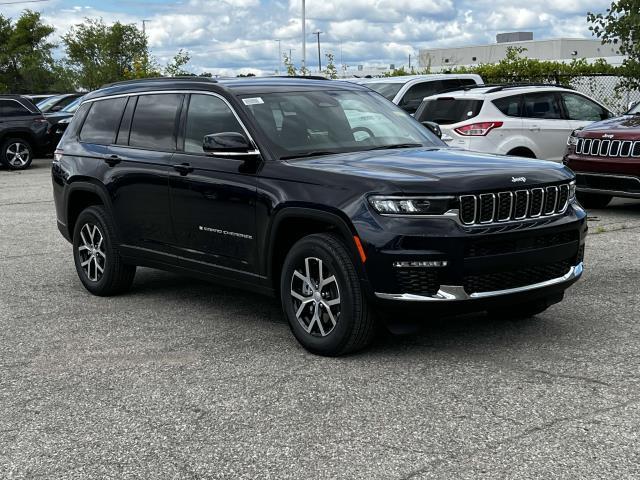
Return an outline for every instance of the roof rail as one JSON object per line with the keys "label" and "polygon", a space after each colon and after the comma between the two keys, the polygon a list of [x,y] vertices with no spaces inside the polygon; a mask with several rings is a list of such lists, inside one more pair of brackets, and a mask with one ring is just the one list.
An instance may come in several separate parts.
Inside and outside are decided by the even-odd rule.
{"label": "roof rail", "polygon": [[489,88],[485,93],[491,93],[510,88],[529,87],[539,86],[542,87],[556,87],[569,89],[573,89],[572,87],[560,84],[554,83],[509,83],[507,84],[481,84],[469,85],[462,87],[455,87],[447,89],[437,93],[436,95],[440,95],[446,93],[460,91],[467,91],[480,88]]}
{"label": "roof rail", "polygon": [[101,88],[105,88],[114,86],[134,84],[139,83],[168,81],[175,80],[192,81],[212,83],[218,83],[217,80],[210,77],[192,76],[174,76],[172,77],[154,77],[148,78],[127,80],[109,83],[102,86]]}
{"label": "roof rail", "polygon": [[[273,75],[275,76],[270,76],[265,78],[287,78],[298,79],[319,80],[332,80],[328,78],[323,76],[315,75],[310,75],[306,76],[298,75],[289,76],[281,75]],[[253,78],[262,78],[260,77],[250,77]]]}

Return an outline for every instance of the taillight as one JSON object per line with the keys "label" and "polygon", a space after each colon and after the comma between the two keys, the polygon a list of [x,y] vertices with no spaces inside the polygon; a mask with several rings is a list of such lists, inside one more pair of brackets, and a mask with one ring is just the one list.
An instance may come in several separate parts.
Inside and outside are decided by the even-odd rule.
{"label": "taillight", "polygon": [[462,126],[454,129],[458,134],[465,136],[486,136],[490,131],[503,125],[503,122],[499,121],[494,122],[487,122],[475,123],[467,125]]}
{"label": "taillight", "polygon": [[34,122],[39,123],[47,123],[48,121],[43,117],[36,117],[35,119],[34,117]]}

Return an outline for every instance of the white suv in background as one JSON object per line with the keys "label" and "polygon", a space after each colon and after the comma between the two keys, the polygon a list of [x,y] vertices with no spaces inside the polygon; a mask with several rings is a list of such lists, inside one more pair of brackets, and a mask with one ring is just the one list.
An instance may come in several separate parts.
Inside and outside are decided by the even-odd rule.
{"label": "white suv in background", "polygon": [[602,105],[585,95],[561,86],[519,85],[503,85],[499,86],[467,87],[463,90],[445,92],[424,99],[415,115],[416,120],[437,122],[441,127],[444,139],[449,145],[475,151],[543,159],[560,162],[564,154],[568,138],[573,130],[583,127],[593,122],[613,117],[613,113]]}
{"label": "white suv in background", "polygon": [[483,85],[484,83],[481,77],[476,74],[427,74],[423,75],[402,76],[378,78],[355,78],[346,80],[366,86],[382,95],[409,113],[413,114],[421,104],[424,98],[443,91],[468,86]]}

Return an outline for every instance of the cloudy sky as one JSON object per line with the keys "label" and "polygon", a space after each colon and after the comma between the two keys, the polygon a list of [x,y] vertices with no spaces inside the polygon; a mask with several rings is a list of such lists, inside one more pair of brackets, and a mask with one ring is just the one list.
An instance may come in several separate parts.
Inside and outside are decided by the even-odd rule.
{"label": "cloudy sky", "polygon": [[[611,0],[532,0],[526,3],[509,0],[307,0],[307,65],[317,70],[317,54],[314,31],[321,30],[322,53],[333,52],[337,62],[353,66],[358,64],[375,65],[394,64],[398,66],[407,63],[409,54],[416,57],[419,48],[494,43],[496,33],[517,30],[532,30],[536,39],[559,37],[590,37],[585,18],[587,11],[604,11]],[[193,54],[189,69],[196,72],[209,71],[215,74],[256,73],[273,73],[278,67],[278,38],[284,51],[292,50],[294,62],[299,65],[301,54],[301,0],[185,0],[181,1],[149,0],[49,0],[44,2],[15,5],[0,5],[0,13],[6,16],[17,16],[23,7],[41,11],[46,21],[56,27],[60,33],[87,17],[101,17],[107,22],[119,21],[141,25],[141,19],[148,19],[147,29],[152,52],[163,64],[182,47]]]}

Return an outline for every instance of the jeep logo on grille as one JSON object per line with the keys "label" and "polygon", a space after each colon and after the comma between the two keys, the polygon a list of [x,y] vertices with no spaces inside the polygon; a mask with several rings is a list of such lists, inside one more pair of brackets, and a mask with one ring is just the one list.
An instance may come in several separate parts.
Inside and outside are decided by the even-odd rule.
{"label": "jeep logo on grille", "polygon": [[604,134],[603,133],[602,138],[605,138],[610,139],[614,137],[614,135],[612,134]]}
{"label": "jeep logo on grille", "polygon": [[527,179],[523,176],[519,177],[512,177],[511,181],[513,182],[511,183],[525,183]]}

